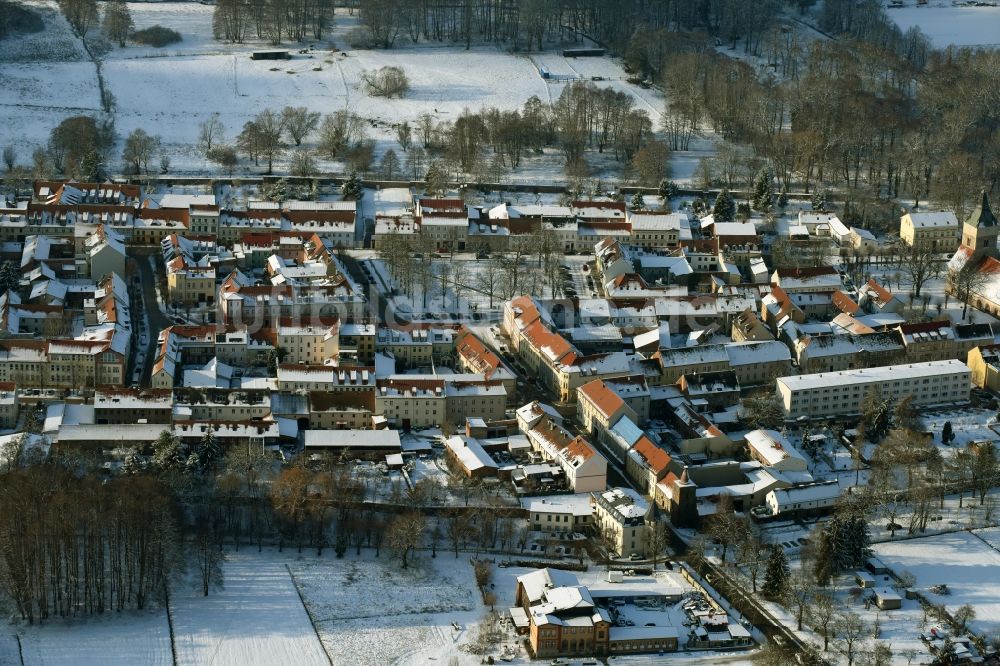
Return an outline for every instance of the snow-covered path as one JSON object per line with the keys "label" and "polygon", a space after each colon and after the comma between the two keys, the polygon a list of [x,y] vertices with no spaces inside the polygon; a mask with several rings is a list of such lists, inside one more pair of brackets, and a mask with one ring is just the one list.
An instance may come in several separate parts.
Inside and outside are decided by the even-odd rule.
{"label": "snow-covered path", "polygon": [[294,664],[304,666],[329,666],[329,661],[305,611],[286,566],[278,558],[262,557],[254,553],[230,553],[225,566],[225,588],[203,596],[199,589],[176,590],[171,600],[178,664],[196,666],[273,666],[279,664]]}

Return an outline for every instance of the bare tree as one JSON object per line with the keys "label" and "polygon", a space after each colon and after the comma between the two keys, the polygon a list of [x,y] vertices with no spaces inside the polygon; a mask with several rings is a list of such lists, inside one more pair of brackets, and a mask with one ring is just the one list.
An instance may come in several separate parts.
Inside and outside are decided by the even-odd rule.
{"label": "bare tree", "polygon": [[903,256],[900,266],[901,270],[911,283],[914,296],[919,298],[922,289],[927,282],[939,276],[941,272],[941,263],[939,253],[935,252],[932,248],[920,245],[915,245]]}
{"label": "bare tree", "polygon": [[991,276],[980,270],[973,258],[969,258],[961,268],[948,270],[947,283],[948,289],[963,303],[962,320],[966,318],[969,305],[974,295],[982,292],[989,283]]}
{"label": "bare tree", "polygon": [[840,650],[848,660],[848,666],[852,666],[860,644],[870,629],[858,614],[850,611],[841,611],[837,617],[834,630],[839,638]]}
{"label": "bare tree", "polygon": [[96,0],[59,0],[58,5],[70,26],[77,36],[83,38],[89,29],[97,22],[98,14]]}
{"label": "bare tree", "polygon": [[149,172],[149,163],[160,146],[160,138],[148,134],[139,127],[127,137],[124,145],[122,157],[131,172],[136,174]]}
{"label": "bare tree", "polygon": [[312,151],[305,149],[300,149],[293,152],[291,161],[290,172],[292,176],[303,177],[313,175],[317,173],[317,164]]}
{"label": "bare tree", "polygon": [[208,596],[210,589],[218,589],[223,586],[224,576],[222,565],[225,560],[225,555],[219,543],[212,524],[213,516],[203,515],[198,518],[195,528],[194,551],[201,590],[204,596]]}
{"label": "bare tree", "polygon": [[786,604],[795,614],[797,625],[797,630],[802,630],[805,613],[809,607],[816,590],[812,577],[806,567],[801,567],[793,571],[788,581],[786,596]]}
{"label": "bare tree", "polygon": [[402,569],[408,568],[408,558],[413,549],[420,545],[426,521],[422,514],[413,511],[396,516],[389,524],[387,537],[389,548],[400,557]]}
{"label": "bare tree", "polygon": [[400,167],[400,162],[398,156],[394,150],[388,149],[384,154],[381,160],[380,169],[382,177],[388,180],[393,180],[397,174]]}
{"label": "bare tree", "polygon": [[5,167],[8,172],[14,169],[16,163],[17,155],[15,147],[12,145],[7,145],[3,148],[2,159]]}
{"label": "bare tree", "polygon": [[217,114],[214,114],[201,123],[199,129],[199,146],[206,156],[210,155],[215,145],[224,140],[224,126]]}
{"label": "bare tree", "polygon": [[282,109],[281,116],[281,123],[288,133],[294,142],[296,146],[300,146],[305,137],[319,126],[321,114],[318,112],[311,112],[305,107],[295,107],[287,106]]}
{"label": "bare tree", "polygon": [[124,0],[111,0],[106,4],[102,28],[108,38],[118,43],[119,47],[125,47],[128,38],[134,26],[128,6]]}
{"label": "bare tree", "polygon": [[813,596],[809,611],[810,622],[814,628],[823,638],[823,650],[827,652],[831,638],[836,638],[836,623],[838,619],[837,610],[838,606],[829,592],[817,590]]}
{"label": "bare tree", "polygon": [[402,68],[393,66],[385,66],[375,70],[365,70],[360,76],[366,93],[371,96],[391,98],[396,97],[403,97],[409,89],[409,80]]}

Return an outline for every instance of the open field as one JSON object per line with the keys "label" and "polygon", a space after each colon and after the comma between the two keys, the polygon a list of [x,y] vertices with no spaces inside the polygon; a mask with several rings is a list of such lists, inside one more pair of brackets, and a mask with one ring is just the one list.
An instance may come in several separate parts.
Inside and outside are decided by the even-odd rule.
{"label": "open field", "polygon": [[[384,550],[379,558],[374,558],[374,552],[365,550],[358,560],[352,552],[341,560],[305,556],[290,565],[316,622],[318,630],[334,664],[354,664],[361,666],[394,663],[425,663],[429,656],[455,653],[457,644],[469,641],[470,627],[481,618],[484,611],[475,584],[467,553],[455,559],[451,553],[440,551],[436,560],[423,551],[406,571]],[[461,629],[454,631],[451,622],[457,622]]]}
{"label": "open field", "polygon": [[[293,50],[291,61],[251,61],[249,52],[266,44],[254,42],[235,45],[214,40],[211,29],[213,7],[193,2],[129,3],[137,30],[159,24],[179,31],[183,41],[160,49],[132,44],[111,50],[104,56],[103,77],[115,101],[115,125],[119,138],[111,168],[116,169],[122,140],[137,127],[161,137],[175,173],[205,174],[216,171],[196,147],[199,123],[216,114],[226,127],[226,140],[231,142],[244,124],[262,109],[296,105],[325,114],[345,108],[369,120],[368,134],[375,140],[376,162],[389,147],[398,150],[393,126],[429,113],[437,122],[450,121],[466,109],[493,107],[507,110],[520,108],[532,96],[547,102],[557,99],[569,81],[586,80],[630,94],[658,129],[664,101],[661,92],[629,84],[619,62],[610,58],[567,59],[556,51],[525,55],[508,53],[493,47],[473,47],[470,51],[456,45],[421,44],[386,50],[349,50],[345,35],[357,27],[357,15],[338,14],[333,30],[324,40],[282,45]],[[96,67],[48,0],[28,3],[45,11],[47,29],[41,33],[7,40],[0,45],[0,75],[17,92],[13,99],[0,105],[0,122],[20,138],[18,153],[24,162],[35,148],[46,143],[50,129],[70,115],[100,113]],[[412,86],[405,98],[389,100],[367,96],[360,85],[363,71],[389,65],[404,67]],[[517,172],[508,176],[512,181],[547,182],[562,178],[562,155],[555,149],[526,157]],[[700,156],[711,153],[712,142],[702,141],[692,151],[673,155],[678,179],[688,180]],[[594,176],[616,179],[620,166],[608,155],[589,156]],[[338,162],[320,161],[319,169],[338,172],[345,167]],[[49,40],[59,47],[43,58],[38,50]],[[548,81],[541,77],[542,66],[553,74]],[[276,169],[287,169],[287,160],[278,160]],[[314,147],[314,136],[303,145]],[[240,167],[254,172],[252,163]]]}
{"label": "open field", "polygon": [[888,14],[903,31],[917,25],[936,48],[945,48],[949,45],[991,47],[1000,46],[1000,7],[957,7],[941,0],[935,0],[927,6],[918,7],[913,3],[906,7],[888,10]]}
{"label": "open field", "polygon": [[[907,570],[917,578],[916,588],[934,603],[944,604],[952,612],[965,603],[975,606],[977,617],[970,625],[975,632],[995,633],[1000,626],[1000,553],[985,540],[997,540],[997,529],[982,531],[982,538],[971,532],[957,532],[896,542],[875,544],[874,549],[877,556],[897,574]],[[947,585],[950,593],[946,595],[932,594],[927,588],[941,584]]]}
{"label": "open field", "polygon": [[171,600],[178,664],[206,664],[242,666],[253,664],[268,665],[290,663],[313,666],[324,666],[328,661],[306,614],[287,568],[280,557],[269,557],[248,553],[231,553],[225,567],[225,587],[205,597],[196,589],[176,590]]}
{"label": "open field", "polygon": [[[142,664],[152,666],[172,664],[169,632],[166,613],[162,608],[150,611],[117,613],[109,612],[103,616],[84,620],[49,620],[46,624],[24,627],[19,630],[25,666],[127,666]],[[0,664],[17,663],[6,660],[8,652],[5,647],[0,647]],[[15,642],[12,656],[17,657]]]}

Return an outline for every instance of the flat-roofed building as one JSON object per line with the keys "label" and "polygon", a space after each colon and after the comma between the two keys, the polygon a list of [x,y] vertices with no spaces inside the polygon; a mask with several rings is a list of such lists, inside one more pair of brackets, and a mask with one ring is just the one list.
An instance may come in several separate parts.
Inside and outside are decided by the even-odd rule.
{"label": "flat-roofed building", "polygon": [[777,380],[777,394],[782,403],[786,417],[790,419],[828,417],[843,414],[857,414],[867,391],[876,387],[883,397],[896,401],[912,395],[914,405],[922,405],[967,402],[969,398],[971,372],[966,364],[957,360],[938,361],[782,377]]}

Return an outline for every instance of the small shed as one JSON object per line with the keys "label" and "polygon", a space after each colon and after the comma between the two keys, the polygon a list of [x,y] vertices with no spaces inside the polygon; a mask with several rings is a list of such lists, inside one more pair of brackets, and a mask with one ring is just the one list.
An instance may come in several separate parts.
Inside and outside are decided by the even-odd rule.
{"label": "small shed", "polygon": [[881,575],[889,573],[888,569],[877,557],[871,557],[866,562],[866,567],[872,574]]}
{"label": "small shed", "polygon": [[887,588],[878,588],[873,591],[873,599],[875,603],[880,609],[885,610],[899,609],[902,605],[902,598],[892,590]]}
{"label": "small shed", "polygon": [[403,457],[401,453],[395,453],[393,454],[389,454],[385,456],[385,460],[388,468],[391,470],[395,470],[402,469],[404,464]]}
{"label": "small shed", "polygon": [[290,50],[258,50],[251,53],[251,60],[287,60],[291,58]]}
{"label": "small shed", "polygon": [[600,57],[604,56],[606,52],[604,48],[591,47],[589,48],[571,48],[563,49],[562,54],[565,57]]}
{"label": "small shed", "polygon": [[857,571],[854,576],[856,584],[861,588],[866,589],[871,588],[875,586],[876,581],[873,575],[865,571]]}

